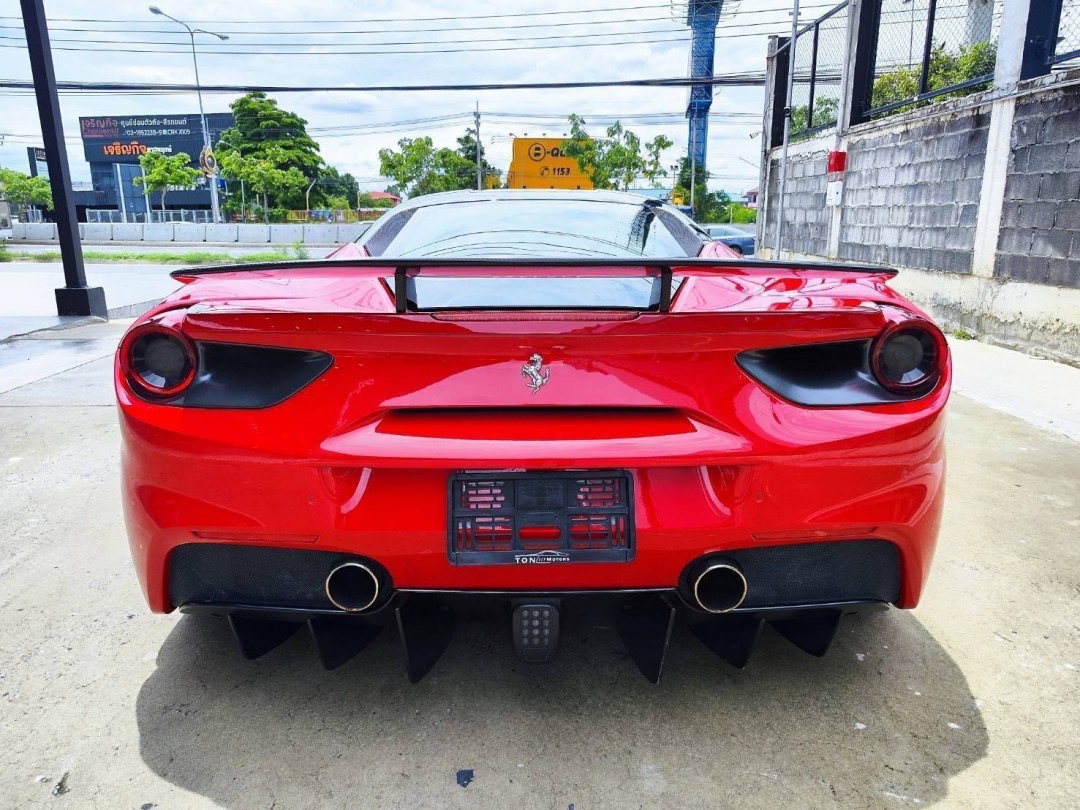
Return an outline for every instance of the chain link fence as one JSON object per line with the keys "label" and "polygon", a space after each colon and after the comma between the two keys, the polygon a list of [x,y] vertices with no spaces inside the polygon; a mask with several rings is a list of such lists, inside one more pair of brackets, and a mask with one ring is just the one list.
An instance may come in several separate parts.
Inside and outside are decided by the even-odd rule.
{"label": "chain link fence", "polygon": [[1059,14],[1056,39],[1051,60],[1053,65],[1080,59],[1080,0],[1063,0]]}
{"label": "chain link fence", "polygon": [[905,111],[935,98],[961,96],[987,88],[993,78],[996,61],[1001,0],[881,0],[876,49],[873,62],[873,83],[865,115],[871,117]]}
{"label": "chain link fence", "polygon": [[845,1],[799,31],[793,51],[794,72],[791,103],[791,133],[793,137],[805,137],[833,126],[837,123],[840,104],[840,81],[845,63],[846,41],[848,21],[848,5]]}

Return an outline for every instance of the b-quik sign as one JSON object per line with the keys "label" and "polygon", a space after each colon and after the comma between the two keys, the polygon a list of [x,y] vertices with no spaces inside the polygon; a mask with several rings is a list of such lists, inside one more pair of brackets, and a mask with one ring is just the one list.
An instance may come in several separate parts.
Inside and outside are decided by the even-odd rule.
{"label": "b-quik sign", "polygon": [[532,138],[524,137],[513,139],[512,160],[507,177],[509,188],[560,189],[592,189],[593,185],[587,176],[580,170],[575,159],[565,156],[562,148],[563,138]]}

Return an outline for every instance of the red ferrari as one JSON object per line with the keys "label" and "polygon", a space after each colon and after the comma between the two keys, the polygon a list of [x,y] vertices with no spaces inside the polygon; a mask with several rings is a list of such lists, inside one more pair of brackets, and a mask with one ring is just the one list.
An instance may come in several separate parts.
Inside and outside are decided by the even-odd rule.
{"label": "red ferrari", "polygon": [[916,605],[930,566],[942,507],[945,407],[951,382],[948,352],[941,331],[887,284],[894,271],[875,267],[738,259],[674,208],[635,195],[600,192],[493,191],[429,195],[394,208],[356,242],[321,260],[179,270],[183,287],[137,321],[119,346],[114,372],[123,439],[123,495],[131,550],[151,610],[225,615],[248,657],[262,655],[305,626],[325,666],[342,665],[388,626],[401,636],[409,679],[423,678],[448,646],[459,605],[484,601],[503,614],[516,650],[524,661],[548,661],[556,652],[566,612],[612,609],[626,650],[645,676],[657,682],[676,618],[730,664],[744,667],[765,622],[808,653],[824,655],[845,613]]}

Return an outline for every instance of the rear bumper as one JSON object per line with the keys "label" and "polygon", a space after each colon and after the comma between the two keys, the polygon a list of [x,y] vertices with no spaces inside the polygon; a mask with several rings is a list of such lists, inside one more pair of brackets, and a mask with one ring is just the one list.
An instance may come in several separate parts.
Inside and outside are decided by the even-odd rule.
{"label": "rear bumper", "polygon": [[[170,409],[178,422],[168,428],[142,422],[121,408],[124,507],[132,553],[147,600],[155,612],[167,612],[180,605],[171,595],[170,559],[176,549],[192,543],[364,556],[384,566],[396,590],[547,592],[675,588],[688,564],[704,555],[867,540],[885,541],[897,550],[900,581],[895,595],[873,596],[906,608],[916,605],[933,555],[941,509],[944,468],[941,411],[915,418],[899,427],[855,442],[830,443],[767,456],[733,454],[729,464],[655,468],[627,458],[621,466],[634,480],[635,557],[629,562],[555,565],[453,565],[447,550],[447,482],[454,469],[409,469],[354,466],[283,458],[238,446],[223,446],[184,434],[182,409]],[[828,594],[802,598],[802,602],[829,601]]]}

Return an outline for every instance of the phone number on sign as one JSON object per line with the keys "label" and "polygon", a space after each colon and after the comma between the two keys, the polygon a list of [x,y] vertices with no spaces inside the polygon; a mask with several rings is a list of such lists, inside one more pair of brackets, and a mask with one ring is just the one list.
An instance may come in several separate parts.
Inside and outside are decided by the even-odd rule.
{"label": "phone number on sign", "polygon": [[122,133],[122,137],[149,137],[162,136],[185,135],[191,135],[191,129],[125,129]]}

